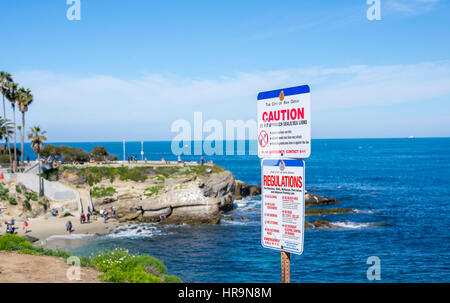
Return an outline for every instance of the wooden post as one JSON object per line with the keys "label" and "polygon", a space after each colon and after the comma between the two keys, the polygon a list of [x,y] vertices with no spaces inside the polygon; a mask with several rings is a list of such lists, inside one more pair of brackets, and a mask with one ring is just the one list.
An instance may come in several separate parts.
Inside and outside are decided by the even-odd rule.
{"label": "wooden post", "polygon": [[281,252],[281,283],[290,283],[290,253],[283,250],[283,246]]}

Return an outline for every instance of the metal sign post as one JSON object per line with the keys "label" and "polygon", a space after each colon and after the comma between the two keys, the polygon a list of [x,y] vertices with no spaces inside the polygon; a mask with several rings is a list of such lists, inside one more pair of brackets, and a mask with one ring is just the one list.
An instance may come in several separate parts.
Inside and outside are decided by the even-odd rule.
{"label": "metal sign post", "polygon": [[290,283],[290,253],[283,250],[281,252],[281,283]]}
{"label": "metal sign post", "polygon": [[310,88],[306,85],[258,93],[257,101],[258,123],[258,155],[261,160],[261,243],[263,247],[280,251],[281,257],[281,283],[290,283],[290,253],[301,255],[303,253],[305,214],[305,163],[303,159],[309,157],[311,151]]}

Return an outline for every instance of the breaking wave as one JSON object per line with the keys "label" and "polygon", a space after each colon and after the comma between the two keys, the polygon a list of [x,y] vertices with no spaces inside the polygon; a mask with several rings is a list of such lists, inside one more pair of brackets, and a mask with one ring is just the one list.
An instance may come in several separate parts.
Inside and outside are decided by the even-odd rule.
{"label": "breaking wave", "polygon": [[104,237],[113,238],[148,238],[156,236],[165,235],[171,234],[171,232],[167,230],[168,225],[164,226],[159,226],[154,223],[143,223],[145,224],[119,226],[107,234],[104,235]]}
{"label": "breaking wave", "polygon": [[331,222],[331,224],[335,226],[340,228],[353,229],[358,229],[367,228],[371,226],[375,226],[375,224],[373,223],[361,223],[348,221],[342,222],[344,221],[339,221],[335,222]]}
{"label": "breaking wave", "polygon": [[53,235],[45,239],[45,241],[60,239],[76,240],[85,238],[95,236],[95,234],[71,234],[69,235]]}

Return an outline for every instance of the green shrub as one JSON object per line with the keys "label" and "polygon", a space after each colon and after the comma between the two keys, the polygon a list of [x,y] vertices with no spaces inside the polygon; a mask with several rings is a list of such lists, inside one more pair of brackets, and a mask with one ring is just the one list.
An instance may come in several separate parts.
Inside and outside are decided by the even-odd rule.
{"label": "green shrub", "polygon": [[144,191],[144,195],[150,197],[153,195],[157,195],[159,192],[164,186],[160,185],[158,186],[154,186],[150,188],[146,188]]}
{"label": "green shrub", "polygon": [[16,205],[18,204],[16,199],[13,197],[8,195],[8,200],[11,205]]}
{"label": "green shrub", "polygon": [[25,198],[28,200],[37,201],[38,199],[37,193],[33,192],[30,192],[28,191],[24,193]]}
{"label": "green shrub", "polygon": [[175,281],[180,282],[181,280],[175,277],[165,275],[167,269],[163,263],[156,258],[146,255],[135,255],[129,254],[128,250],[118,249],[110,251],[102,252],[93,257],[92,264],[97,267],[98,270],[104,272],[100,277],[103,281],[110,282],[123,283],[127,282],[134,283],[152,283],[173,282]]}
{"label": "green shrub", "polygon": [[47,144],[41,151],[41,157],[61,157],[63,162],[67,163],[72,162],[81,162],[81,163],[89,161],[90,156],[89,153],[82,149],[61,145],[63,146],[56,146],[51,144]]}
{"label": "green shrub", "polygon": [[13,251],[17,251],[27,249],[32,249],[33,247],[31,243],[29,242],[27,238],[18,236],[19,235],[8,234],[6,234],[0,237],[0,250]]}
{"label": "green shrub", "polygon": [[16,185],[15,188],[17,193],[22,193],[22,189],[21,191],[20,186]]}
{"label": "green shrub", "polygon": [[30,211],[32,208],[30,203],[29,200],[25,200],[23,203],[24,208],[25,208]]}
{"label": "green shrub", "polygon": [[97,198],[112,196],[113,194],[117,192],[114,187],[105,187],[107,188],[99,187],[94,187],[92,193],[92,197]]}
{"label": "green shrub", "polygon": [[[0,163],[10,163],[9,154],[0,154]],[[13,154],[12,157],[13,159]]]}
{"label": "green shrub", "polygon": [[90,153],[90,157],[96,161],[103,161],[104,159],[105,156],[106,158],[109,154],[104,146],[95,146]]}
{"label": "green shrub", "polygon": [[164,280],[165,280],[166,283],[183,283],[183,281],[178,277],[174,275],[166,275]]}
{"label": "green shrub", "polygon": [[47,180],[52,181],[57,181],[59,180],[59,176],[58,172],[59,172],[58,168],[52,168],[54,169],[50,169],[42,173],[41,172],[41,177],[42,177]]}
{"label": "green shrub", "polygon": [[0,199],[4,200],[8,200],[8,197],[9,189],[2,186],[4,185],[0,183]]}

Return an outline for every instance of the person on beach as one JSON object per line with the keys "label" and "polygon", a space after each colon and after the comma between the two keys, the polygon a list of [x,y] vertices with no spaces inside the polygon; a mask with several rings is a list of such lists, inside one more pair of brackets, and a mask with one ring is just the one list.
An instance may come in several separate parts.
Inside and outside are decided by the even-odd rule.
{"label": "person on beach", "polygon": [[112,205],[111,210],[111,215],[114,216],[115,216],[115,209]]}
{"label": "person on beach", "polygon": [[71,234],[72,230],[72,225],[71,221],[67,221],[66,226],[66,230],[68,234]]}
{"label": "person on beach", "polygon": [[145,157],[145,163],[147,163],[147,157]]}
{"label": "person on beach", "polygon": [[204,165],[204,161],[205,161],[204,157],[202,156],[200,160],[200,165],[203,166]]}
{"label": "person on beach", "polygon": [[89,211],[86,216],[87,220],[87,223],[90,223],[90,217],[91,215]]}
{"label": "person on beach", "polygon": [[7,224],[6,229],[6,233],[13,234],[15,233],[15,227],[11,224]]}

